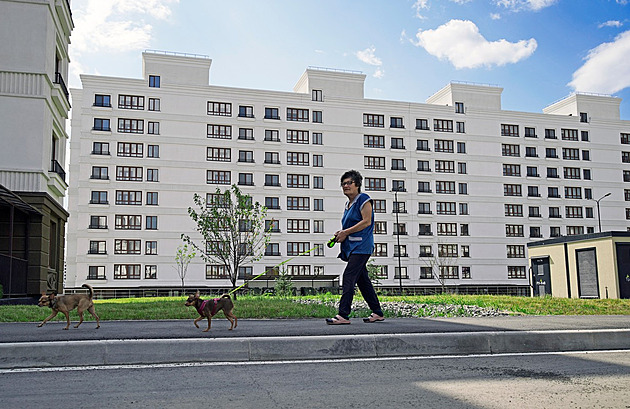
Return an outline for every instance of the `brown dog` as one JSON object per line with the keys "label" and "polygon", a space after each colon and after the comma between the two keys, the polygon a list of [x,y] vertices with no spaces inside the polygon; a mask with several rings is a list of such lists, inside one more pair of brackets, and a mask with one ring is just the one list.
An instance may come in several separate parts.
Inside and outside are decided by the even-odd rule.
{"label": "brown dog", "polygon": [[97,329],[100,328],[100,322],[99,318],[95,312],[94,305],[92,300],[94,295],[93,288],[87,284],[83,284],[83,287],[88,288],[90,292],[89,294],[74,294],[57,296],[55,293],[48,295],[44,292],[39,300],[38,304],[40,307],[47,306],[52,309],[52,314],[37,326],[40,327],[61,312],[66,316],[67,324],[64,330],[69,330],[70,322],[69,312],[75,308],[76,308],[80,318],[80,322],[73,327],[77,329],[83,321],[83,312],[86,310],[97,320]]}
{"label": "brown dog", "polygon": [[194,306],[200,316],[194,320],[194,325],[199,328],[198,322],[207,317],[209,327],[202,332],[207,332],[211,327],[211,318],[218,312],[223,310],[225,317],[231,322],[230,330],[237,327],[237,317],[232,312],[234,305],[230,297],[227,293],[221,297],[210,300],[202,300],[198,291],[195,295],[190,295],[185,303],[186,306]]}

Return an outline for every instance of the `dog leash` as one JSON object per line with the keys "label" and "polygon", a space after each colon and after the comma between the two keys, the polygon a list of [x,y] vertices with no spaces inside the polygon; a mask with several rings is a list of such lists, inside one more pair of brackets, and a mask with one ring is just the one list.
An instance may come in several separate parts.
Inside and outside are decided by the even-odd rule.
{"label": "dog leash", "polygon": [[[250,280],[243,283],[243,284],[227,293],[229,296],[235,292],[249,283],[259,278],[264,275],[270,271],[272,271],[290,261],[298,257],[309,253],[319,247],[319,244],[314,246],[310,249],[300,253],[299,254],[288,259],[264,271]],[[328,241],[326,245],[330,248],[334,247],[335,242],[335,236]]]}

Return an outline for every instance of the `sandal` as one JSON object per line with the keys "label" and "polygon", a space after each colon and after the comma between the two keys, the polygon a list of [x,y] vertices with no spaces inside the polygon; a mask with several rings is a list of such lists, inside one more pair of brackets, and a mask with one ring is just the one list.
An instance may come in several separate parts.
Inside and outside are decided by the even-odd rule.
{"label": "sandal", "polygon": [[385,320],[385,318],[374,313],[372,313],[368,318],[364,318],[363,320],[366,324],[367,323],[381,322]]}
{"label": "sandal", "polygon": [[326,319],[326,323],[330,325],[340,325],[351,324],[351,321],[338,315],[334,316],[336,317]]}

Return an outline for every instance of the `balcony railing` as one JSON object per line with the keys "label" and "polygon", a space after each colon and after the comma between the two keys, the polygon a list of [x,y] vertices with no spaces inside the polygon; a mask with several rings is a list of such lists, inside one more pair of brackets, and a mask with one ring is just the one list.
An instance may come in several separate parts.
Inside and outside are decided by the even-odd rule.
{"label": "balcony railing", "polygon": [[66,174],[64,170],[60,164],[55,160],[51,160],[51,167],[50,171],[58,174],[65,183],[66,178]]}
{"label": "balcony railing", "polygon": [[54,82],[55,84],[59,84],[69,102],[69,92],[61,74],[62,73],[56,72]]}

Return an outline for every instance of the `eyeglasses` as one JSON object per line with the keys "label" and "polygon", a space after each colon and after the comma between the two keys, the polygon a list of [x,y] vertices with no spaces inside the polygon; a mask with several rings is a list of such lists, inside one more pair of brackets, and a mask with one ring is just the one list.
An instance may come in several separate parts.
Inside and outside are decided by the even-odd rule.
{"label": "eyeglasses", "polygon": [[341,187],[353,185],[352,184],[355,182],[352,180],[348,181],[346,181],[341,183]]}

